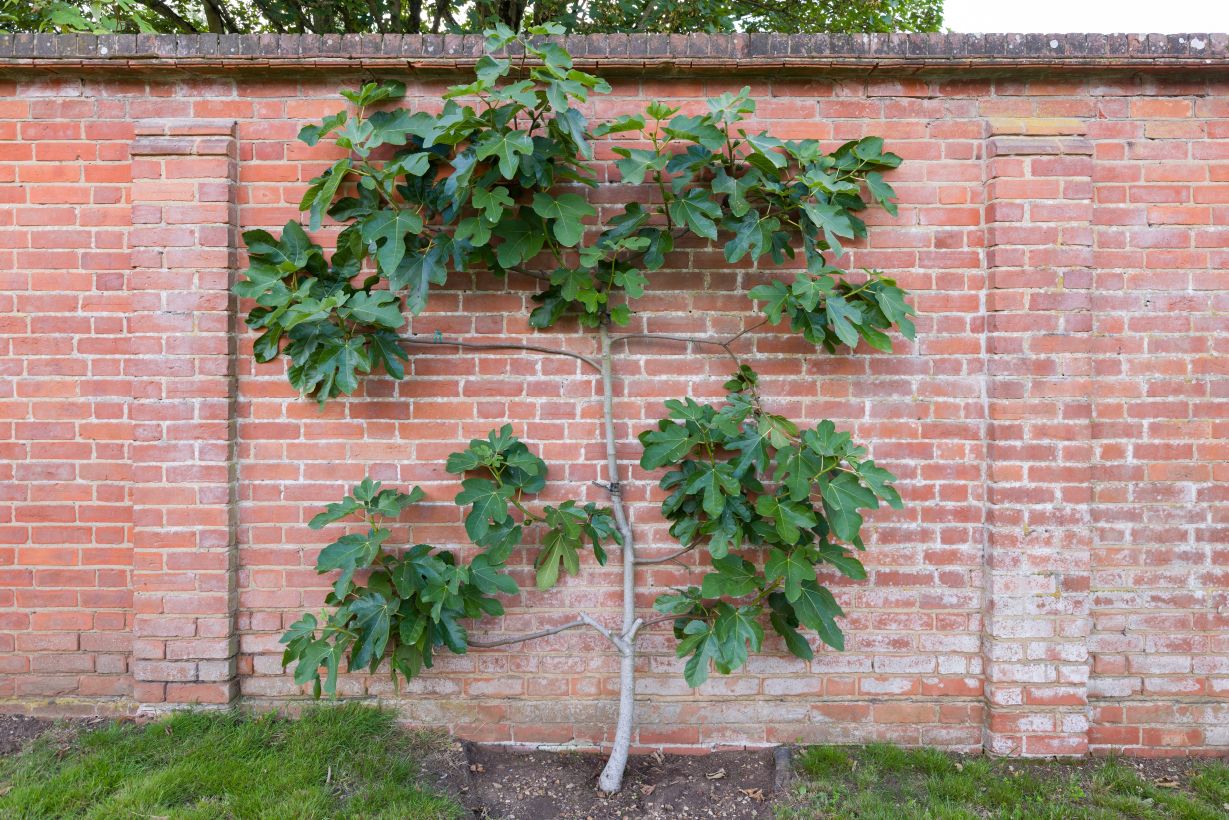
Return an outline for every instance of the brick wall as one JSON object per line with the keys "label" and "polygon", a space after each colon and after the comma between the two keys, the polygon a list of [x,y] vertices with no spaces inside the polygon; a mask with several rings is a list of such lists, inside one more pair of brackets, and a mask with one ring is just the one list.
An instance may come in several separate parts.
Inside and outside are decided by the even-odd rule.
{"label": "brick wall", "polygon": [[[609,69],[615,91],[592,106],[598,117],[636,111],[655,98],[694,109],[705,97],[751,85],[761,125],[779,136],[837,142],[878,133],[907,161],[891,178],[901,197],[899,217],[874,212],[869,240],[853,250],[847,264],[888,270],[916,294],[919,340],[888,354],[826,355],[766,327],[742,340],[776,409],[799,420],[838,419],[901,479],[907,508],[872,515],[865,583],[832,582],[848,613],[849,648],[800,663],[773,645],[738,674],[687,690],[665,633],[655,630],[641,643],[639,745],[677,747],[881,739],[1014,755],[1122,751],[1134,754],[1223,753],[1229,745],[1229,226],[1229,84],[1223,36],[1103,38],[1084,37],[614,38],[569,41],[574,52]],[[334,151],[295,142],[298,127],[339,107],[335,91],[371,70],[407,80],[409,106],[431,108],[473,57],[475,40],[455,38],[0,38],[0,648],[0,711],[131,713],[193,702],[274,705],[303,696],[281,667],[277,637],[306,608],[319,607],[326,586],[313,570],[315,552],[331,536],[306,529],[312,512],[365,474],[428,491],[400,534],[441,545],[465,541],[442,456],[507,420],[552,464],[552,497],[600,497],[599,407],[594,377],[571,359],[415,349],[407,380],[369,379],[362,394],[318,408],[290,391],[280,365],[257,366],[227,289],[242,261],[238,231],[281,225]],[[601,639],[576,631],[513,648],[442,657],[436,669],[394,694],[385,675],[346,677],[344,694],[392,700],[407,717],[487,741],[601,743],[612,726],[617,663]],[[725,265],[720,253],[695,245],[675,252],[638,305],[635,330],[730,335],[754,319],[743,293],[769,272]],[[622,458],[638,457],[634,435],[660,416],[664,398],[720,396],[727,360],[669,343],[639,343],[616,362]],[[455,278],[412,323],[412,332],[497,340],[528,336],[529,286],[481,275]],[[583,609],[615,617],[618,560],[542,593],[525,592],[491,630],[542,629]],[[670,550],[652,477],[638,471],[627,493],[648,555]],[[695,577],[676,565],[643,569],[644,607],[659,589]],[[592,340],[563,325],[551,342],[587,352]],[[594,194],[613,208],[630,194],[613,185]],[[518,554],[523,583],[532,555]]]}

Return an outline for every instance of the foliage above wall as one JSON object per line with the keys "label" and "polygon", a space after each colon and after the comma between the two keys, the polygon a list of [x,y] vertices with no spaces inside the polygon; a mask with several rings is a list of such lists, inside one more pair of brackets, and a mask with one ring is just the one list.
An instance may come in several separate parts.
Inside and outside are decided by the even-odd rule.
{"label": "foliage above wall", "polygon": [[155,32],[182,33],[416,33],[479,32],[499,24],[515,29],[553,23],[571,33],[846,32],[940,31],[943,20],[943,0],[812,0],[802,3],[791,0],[509,0],[383,2],[379,0],[157,0],[115,0],[109,4],[91,0],[0,0],[0,31]]}

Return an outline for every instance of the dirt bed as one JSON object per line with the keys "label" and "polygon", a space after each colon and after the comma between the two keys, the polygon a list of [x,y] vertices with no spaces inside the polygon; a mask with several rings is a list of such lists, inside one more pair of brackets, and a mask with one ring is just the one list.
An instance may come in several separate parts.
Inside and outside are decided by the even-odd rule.
{"label": "dirt bed", "polygon": [[53,722],[50,720],[23,715],[7,714],[0,714],[0,755],[15,754],[27,743],[51,727]]}
{"label": "dirt bed", "polygon": [[671,818],[675,820],[706,818],[729,818],[733,820],[754,820],[772,817],[770,803],[774,778],[774,760],[772,751],[720,752],[706,756],[649,755],[630,758],[622,792],[608,797],[597,789],[597,779],[606,759],[601,755],[572,753],[518,752],[493,747],[469,746],[469,785],[460,800],[477,816],[511,820],[605,820],[616,818]]}

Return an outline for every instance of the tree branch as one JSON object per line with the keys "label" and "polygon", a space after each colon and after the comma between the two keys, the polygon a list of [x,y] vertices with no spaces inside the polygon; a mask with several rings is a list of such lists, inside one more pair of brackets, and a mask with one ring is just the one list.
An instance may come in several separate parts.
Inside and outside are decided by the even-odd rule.
{"label": "tree branch", "polygon": [[582,611],[579,615],[582,622],[592,627],[608,639],[621,653],[625,654],[630,652],[630,646],[624,639],[614,634],[608,629]]}
{"label": "tree branch", "polygon": [[210,33],[240,33],[240,29],[225,4],[225,0],[204,0],[204,7],[206,16],[210,23]]}
{"label": "tree branch", "polygon": [[538,639],[583,626],[589,626],[593,628],[609,640],[623,653],[628,647],[627,642],[621,637],[614,634],[586,613],[580,611],[578,619],[561,625],[518,636],[486,640],[480,639],[467,641],[469,646],[479,648],[491,648]]}
{"label": "tree branch", "polygon": [[468,639],[468,646],[482,648],[492,648],[542,638],[586,625],[584,620],[576,620],[559,626],[517,636],[513,636],[505,638],[485,640],[479,639]]}
{"label": "tree branch", "polygon": [[731,348],[732,344],[746,334],[768,323],[768,319],[766,318],[759,322],[746,328],[730,337],[725,339],[713,339],[701,337],[681,336],[668,334],[638,333],[625,334],[611,339],[611,343],[625,343],[631,340],[639,339],[673,341],[684,343],[705,344],[721,347],[734,363],[736,367],[741,367],[741,361]]}
{"label": "tree branch", "polygon": [[463,348],[483,350],[497,350],[518,349],[568,357],[583,362],[596,371],[601,372],[601,365],[594,360],[584,355],[564,350],[529,344],[506,342],[508,343],[478,343],[446,338],[442,338],[438,341],[401,337],[401,341],[406,344],[431,347],[430,346],[450,345]]}
{"label": "tree branch", "polygon": [[198,28],[161,0],[141,0],[142,5],[180,27],[184,33],[199,33]]}
{"label": "tree branch", "polygon": [[667,556],[659,558],[649,559],[637,559],[637,564],[642,565],[659,564],[673,561],[697,548],[698,544],[693,544]]}

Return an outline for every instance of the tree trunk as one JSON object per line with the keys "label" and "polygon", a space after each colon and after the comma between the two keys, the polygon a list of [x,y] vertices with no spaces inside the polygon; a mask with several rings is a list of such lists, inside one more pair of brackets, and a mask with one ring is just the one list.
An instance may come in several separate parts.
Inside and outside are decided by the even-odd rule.
{"label": "tree trunk", "polygon": [[635,553],[633,535],[623,503],[613,415],[613,385],[611,343],[607,326],[604,322],[600,327],[604,422],[610,499],[617,527],[623,542],[621,551],[623,566],[623,609],[622,636],[624,643],[620,648],[620,688],[619,709],[614,742],[608,761],[599,778],[599,786],[605,793],[620,791],[631,742],[635,708],[635,633],[637,625],[635,611]]}

